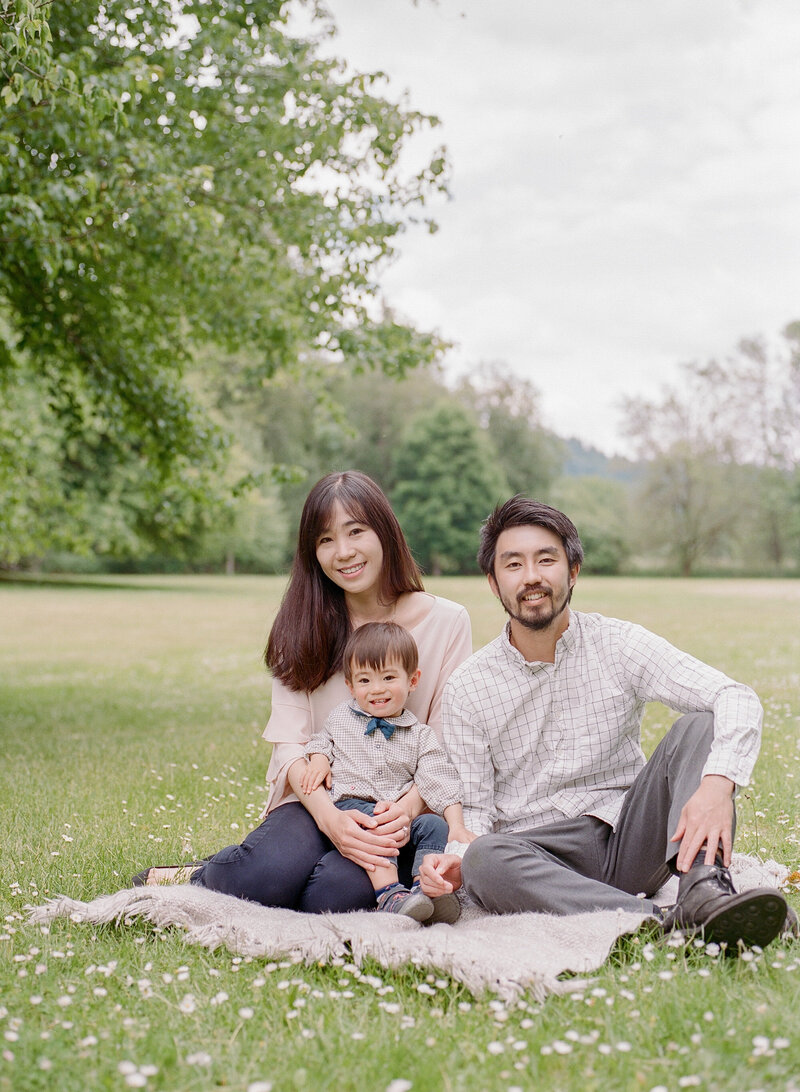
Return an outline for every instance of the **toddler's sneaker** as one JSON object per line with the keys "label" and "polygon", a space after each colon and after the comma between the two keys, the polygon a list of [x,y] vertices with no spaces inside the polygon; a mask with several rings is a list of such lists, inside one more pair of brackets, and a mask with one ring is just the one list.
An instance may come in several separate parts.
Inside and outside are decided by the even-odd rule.
{"label": "toddler's sneaker", "polygon": [[448,924],[453,924],[461,917],[461,902],[455,893],[450,893],[432,899],[433,913],[425,922],[426,926],[439,923]]}
{"label": "toddler's sneaker", "polygon": [[377,897],[377,910],[381,912],[394,913],[410,917],[414,920],[421,922],[430,918],[434,912],[434,902],[420,890],[416,889],[409,890],[398,883],[391,886],[380,893]]}

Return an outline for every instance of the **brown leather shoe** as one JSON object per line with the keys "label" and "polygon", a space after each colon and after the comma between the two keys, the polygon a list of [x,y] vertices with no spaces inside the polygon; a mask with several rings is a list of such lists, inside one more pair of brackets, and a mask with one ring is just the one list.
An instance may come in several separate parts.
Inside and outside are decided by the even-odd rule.
{"label": "brown leather shoe", "polygon": [[710,865],[696,864],[680,878],[677,902],[665,915],[664,930],[680,929],[690,932],[700,932],[706,941],[725,945],[727,954],[736,955],[741,947],[765,947],[785,930],[789,907],[778,890],[760,888],[741,893],[736,892],[728,870],[719,864]]}

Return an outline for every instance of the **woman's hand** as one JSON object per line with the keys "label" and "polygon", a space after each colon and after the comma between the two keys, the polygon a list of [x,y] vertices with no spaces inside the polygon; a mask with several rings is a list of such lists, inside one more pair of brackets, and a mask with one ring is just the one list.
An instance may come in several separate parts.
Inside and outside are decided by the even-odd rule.
{"label": "woman's hand", "polygon": [[383,801],[377,802],[374,809],[374,816],[378,822],[373,832],[393,841],[391,842],[399,848],[409,841],[412,818],[405,809],[402,800],[397,802]]}
{"label": "woman's hand", "polygon": [[302,791],[301,782],[307,763],[304,759],[294,762],[287,772],[287,780],[303,805],[313,817],[318,827],[330,840],[342,855],[369,871],[388,863],[393,863],[398,851],[398,846],[407,840],[408,832],[398,835],[404,826],[410,826],[408,815],[402,812],[397,804],[383,803],[388,805],[387,810],[376,818],[357,810],[343,811],[334,806],[328,793],[320,787],[309,793]]}
{"label": "woman's hand", "polygon": [[374,818],[358,810],[342,811],[334,807],[331,815],[315,816],[319,827],[325,833],[341,854],[368,871],[372,871],[376,868],[393,862],[398,853],[396,836],[392,834],[379,833],[380,828]]}

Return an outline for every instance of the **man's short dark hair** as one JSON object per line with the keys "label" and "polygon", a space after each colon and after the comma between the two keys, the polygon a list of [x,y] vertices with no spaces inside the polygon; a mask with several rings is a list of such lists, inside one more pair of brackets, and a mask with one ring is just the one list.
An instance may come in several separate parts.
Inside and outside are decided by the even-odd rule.
{"label": "man's short dark hair", "polygon": [[576,527],[564,513],[557,509],[519,494],[517,494],[494,510],[481,527],[480,534],[480,543],[477,560],[484,574],[493,576],[497,542],[501,533],[509,528],[531,525],[543,527],[551,531],[560,538],[565,550],[570,570],[582,564],[584,555],[582,546]]}

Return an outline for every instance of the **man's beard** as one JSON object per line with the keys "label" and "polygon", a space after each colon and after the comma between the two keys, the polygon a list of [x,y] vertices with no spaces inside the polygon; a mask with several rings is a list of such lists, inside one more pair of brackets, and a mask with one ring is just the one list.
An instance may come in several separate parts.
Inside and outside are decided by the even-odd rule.
{"label": "man's beard", "polygon": [[[505,598],[501,598],[502,605],[511,619],[528,629],[534,631],[544,631],[562,614],[569,604],[571,594],[571,590],[568,586],[561,600],[556,604],[553,590],[538,588],[533,589],[528,588],[517,597],[516,603],[517,611],[513,610]],[[549,600],[549,610],[545,611],[539,609],[545,600],[538,600],[539,607],[534,615],[526,615],[520,612],[524,607],[521,600],[532,591],[542,591]]]}

